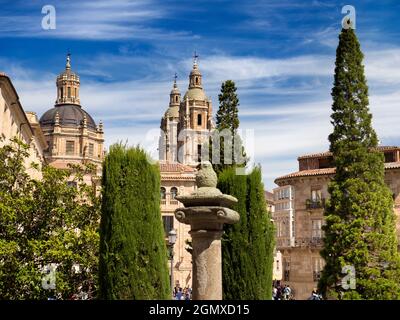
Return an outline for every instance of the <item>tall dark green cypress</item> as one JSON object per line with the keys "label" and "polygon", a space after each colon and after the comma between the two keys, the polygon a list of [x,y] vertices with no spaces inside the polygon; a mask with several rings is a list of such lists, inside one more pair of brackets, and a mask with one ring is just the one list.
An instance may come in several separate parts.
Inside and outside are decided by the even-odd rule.
{"label": "tall dark green cypress", "polygon": [[134,148],[128,148],[117,144],[112,146],[104,162],[102,182],[103,190],[101,223],[100,228],[100,260],[99,273],[100,299],[136,299],[140,300],[155,299],[169,299],[171,291],[169,281],[167,262],[167,254],[160,211],[160,175],[158,166],[150,163],[145,152],[138,147]]}
{"label": "tall dark green cypress", "polygon": [[257,167],[248,175],[236,175],[235,167],[226,169],[219,174],[218,187],[223,192],[234,196],[239,200],[234,209],[240,213],[240,223],[225,226],[225,231],[222,241],[223,299],[244,300],[248,299],[255,300],[271,299],[272,272],[274,239],[274,230],[270,213],[266,210],[264,188],[262,181],[261,168]]}
{"label": "tall dark green cypress", "polygon": [[[220,138],[220,158],[219,163],[212,163],[214,171],[218,174],[223,170],[228,167],[239,164],[244,166],[246,161],[246,157],[241,139],[237,132],[240,123],[238,113],[239,99],[236,93],[237,89],[233,80],[227,80],[221,84],[221,91],[219,95],[219,108],[216,115],[216,129],[215,134],[220,134],[223,129],[231,133],[231,139],[225,142],[223,137]],[[231,159],[225,159],[225,155],[224,151],[225,145],[230,146],[232,150]],[[242,159],[240,158],[235,158],[235,152],[240,152],[242,158],[243,156],[244,163],[239,163]],[[213,137],[209,146],[213,147],[213,142],[217,138]],[[212,151],[210,149],[210,156],[212,155]]]}
{"label": "tall dark green cypress", "polygon": [[[353,29],[343,29],[339,37],[339,43],[336,54],[334,85],[332,92],[333,104],[332,123],[334,127],[333,133],[329,136],[330,148],[333,154],[336,171],[335,175],[329,186],[330,198],[325,213],[326,219],[324,247],[321,253],[326,263],[319,285],[322,292],[327,298],[342,299],[400,299],[399,264],[392,195],[384,181],[384,155],[377,151],[378,140],[370,122],[372,118],[368,106],[368,89],[364,74],[363,57],[358,40]],[[343,273],[346,266],[355,270],[355,288],[352,290],[351,274]]]}
{"label": "tall dark green cypress", "polygon": [[238,109],[239,104],[239,100],[236,93],[237,89],[233,80],[226,80],[221,86],[221,92],[218,97],[219,97],[219,109],[216,115],[216,125],[219,130],[228,129],[235,133],[239,126]]}

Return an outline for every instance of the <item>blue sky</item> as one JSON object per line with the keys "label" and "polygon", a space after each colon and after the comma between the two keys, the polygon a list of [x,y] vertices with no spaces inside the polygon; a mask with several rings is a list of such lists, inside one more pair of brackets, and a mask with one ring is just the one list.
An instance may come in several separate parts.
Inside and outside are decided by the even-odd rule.
{"label": "blue sky", "polygon": [[[331,92],[337,36],[341,29],[342,7],[348,3],[356,8],[356,29],[365,57],[366,72],[370,91],[370,105],[374,118],[374,125],[382,144],[400,144],[400,134],[397,128],[400,117],[400,26],[399,22],[400,2],[395,0],[370,1],[366,0],[349,2],[313,0],[245,1],[206,0],[190,1],[126,0],[74,1],[0,1],[0,70],[11,76],[25,110],[36,111],[39,116],[53,105],[56,97],[55,76],[64,69],[66,51],[72,52],[72,67],[81,77],[81,104],[97,121],[104,120],[107,146],[120,140],[135,144],[140,143],[150,151],[156,151],[155,139],[151,139],[151,133],[157,132],[161,116],[166,110],[174,73],[178,73],[178,85],[183,95],[187,87],[193,52],[199,52],[199,64],[206,93],[212,100],[215,113],[218,107],[218,94],[222,80],[232,79],[236,82],[240,101],[240,126],[244,129],[254,129],[254,145],[249,142],[248,151],[256,163],[262,164],[265,186],[272,190],[274,178],[297,170],[297,157],[302,154],[322,151],[328,148],[327,137],[331,130],[330,120]],[[49,4],[56,8],[56,30],[41,29],[42,7]]]}

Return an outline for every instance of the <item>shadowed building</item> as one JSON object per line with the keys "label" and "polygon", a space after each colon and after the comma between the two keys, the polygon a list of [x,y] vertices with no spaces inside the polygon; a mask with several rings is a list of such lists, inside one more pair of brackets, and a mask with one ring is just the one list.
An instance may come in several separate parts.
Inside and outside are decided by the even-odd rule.
{"label": "shadowed building", "polygon": [[[326,199],[329,198],[328,185],[335,172],[332,154],[331,152],[318,153],[298,157],[299,171],[278,178],[274,181],[279,187],[274,189],[275,211],[273,215],[276,231],[276,247],[282,253],[283,275],[283,282],[290,285],[293,290],[296,299],[305,299],[309,297],[313,288],[317,286],[321,271],[324,265],[324,261],[319,253],[323,245],[323,234],[322,227],[324,223],[324,210]],[[378,149],[385,154],[385,182],[392,191],[394,200],[394,208],[397,218],[396,223],[398,238],[400,234],[400,147],[392,146],[382,146]]]}
{"label": "shadowed building", "polygon": [[2,146],[9,143],[12,138],[16,137],[29,146],[29,156],[25,162],[25,167],[27,168],[27,172],[32,178],[41,179],[41,172],[31,167],[31,162],[38,164],[40,169],[44,162],[43,152],[47,147],[46,141],[40,128],[36,114],[33,112],[25,112],[19,100],[19,97],[9,77],[5,74],[0,72],[0,136],[4,137],[4,141],[0,141],[0,146]]}

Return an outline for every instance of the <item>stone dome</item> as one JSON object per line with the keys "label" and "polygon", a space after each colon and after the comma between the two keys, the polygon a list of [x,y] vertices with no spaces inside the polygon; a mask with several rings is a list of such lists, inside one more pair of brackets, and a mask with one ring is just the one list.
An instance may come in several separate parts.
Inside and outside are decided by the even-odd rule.
{"label": "stone dome", "polygon": [[41,126],[54,126],[55,122],[56,113],[58,112],[60,125],[66,127],[75,127],[83,125],[84,116],[86,116],[87,123],[87,127],[96,130],[96,125],[92,117],[84,110],[80,106],[72,104],[61,104],[45,112],[42,116],[39,121]]}
{"label": "stone dome", "polygon": [[183,100],[185,101],[187,97],[190,100],[199,100],[203,101],[208,100],[202,88],[190,88],[186,93]]}
{"label": "stone dome", "polygon": [[169,107],[165,113],[165,117],[168,118],[172,117],[175,118],[179,118],[179,107],[177,106],[171,106],[173,107]]}

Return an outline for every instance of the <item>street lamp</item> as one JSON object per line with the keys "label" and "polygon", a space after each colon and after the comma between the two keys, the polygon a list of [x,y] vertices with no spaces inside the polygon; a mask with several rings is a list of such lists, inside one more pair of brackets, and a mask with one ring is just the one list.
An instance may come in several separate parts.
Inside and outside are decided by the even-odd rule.
{"label": "street lamp", "polygon": [[171,266],[171,272],[170,281],[172,293],[174,288],[173,284],[174,280],[173,273],[173,259],[174,255],[173,250],[174,244],[176,243],[177,235],[176,231],[173,229],[172,228],[168,234],[168,240],[170,252]]}

